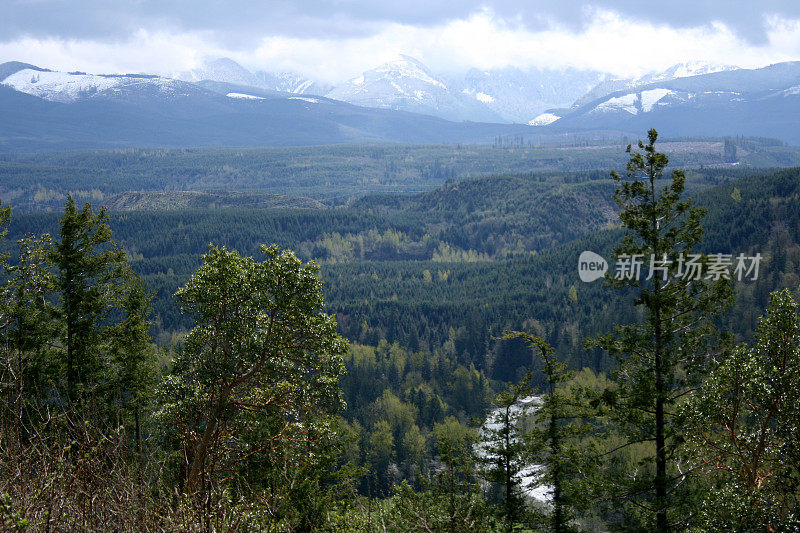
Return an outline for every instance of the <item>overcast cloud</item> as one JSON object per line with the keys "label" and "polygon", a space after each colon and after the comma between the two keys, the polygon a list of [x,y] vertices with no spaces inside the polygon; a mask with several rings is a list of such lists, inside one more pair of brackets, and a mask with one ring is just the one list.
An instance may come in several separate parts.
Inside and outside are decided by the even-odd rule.
{"label": "overcast cloud", "polygon": [[229,56],[252,70],[289,70],[336,83],[405,53],[418,58],[439,72],[456,72],[472,67],[485,69],[512,66],[592,68],[620,75],[636,75],[684,61],[703,60],[752,68],[780,61],[800,59],[800,1],[757,2],[748,0],[676,0],[658,3],[629,0],[568,1],[556,0],[495,2],[427,0],[383,3],[362,0],[245,2],[238,0],[141,0],[126,2],[91,0],[5,0],[0,21],[0,61],[23,60],[48,68],[97,72],[151,72],[169,75],[198,66],[205,56]]}

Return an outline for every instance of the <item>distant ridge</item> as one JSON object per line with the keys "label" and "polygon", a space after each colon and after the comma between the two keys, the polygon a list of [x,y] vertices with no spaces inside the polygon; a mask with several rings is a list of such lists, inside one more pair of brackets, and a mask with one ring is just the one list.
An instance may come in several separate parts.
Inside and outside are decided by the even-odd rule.
{"label": "distant ridge", "polygon": [[116,210],[156,211],[169,210],[243,208],[256,209],[299,208],[306,209],[320,209],[326,207],[320,202],[311,198],[255,192],[220,191],[130,191],[112,197],[104,203],[109,209]]}

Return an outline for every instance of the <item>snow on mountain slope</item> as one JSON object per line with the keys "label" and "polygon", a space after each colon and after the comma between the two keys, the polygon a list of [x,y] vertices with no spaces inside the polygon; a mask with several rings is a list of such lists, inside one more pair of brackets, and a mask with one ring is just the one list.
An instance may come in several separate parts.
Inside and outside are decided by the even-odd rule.
{"label": "snow on mountain slope", "polygon": [[320,103],[320,100],[315,98],[306,97],[298,96],[293,96],[288,98],[288,100],[295,100],[307,102],[316,104]]}
{"label": "snow on mountain slope", "polygon": [[423,101],[437,94],[447,92],[447,87],[443,82],[437,79],[419,61],[404,55],[402,59],[390,62],[368,71],[344,84],[331,90],[326,96],[353,103],[366,102],[374,103],[376,107],[392,107],[399,98],[409,98]]}
{"label": "snow on mountain slope", "polygon": [[598,72],[573,69],[522,69],[509,67],[500,69],[486,70],[471,69],[462,78],[451,80],[450,85],[460,89],[462,93],[473,97],[506,120],[519,123],[524,123],[551,108],[569,107],[573,102],[592,88],[602,79],[602,74]]}
{"label": "snow on mountain slope", "polygon": [[621,110],[634,115],[638,113],[637,103],[639,99],[639,95],[635,93],[631,93],[621,96],[611,98],[601,103],[590,112],[595,113],[599,113],[612,112]]}
{"label": "snow on mountain slope", "polygon": [[243,86],[247,86],[276,91],[302,94],[323,95],[331,89],[331,87],[291,72],[283,72],[277,73],[262,71],[252,72],[230,58],[206,58],[200,67],[177,75],[178,79],[191,82],[211,81]]}
{"label": "snow on mountain slope", "polygon": [[652,110],[654,106],[666,96],[675,93],[669,89],[659,88],[654,89],[643,91],[639,94],[641,108],[643,112],[648,112]]}
{"label": "snow on mountain slope", "polygon": [[265,100],[265,98],[253,95],[242,93],[230,92],[225,95],[230,98],[250,100]]}
{"label": "snow on mountain slope", "polygon": [[492,95],[485,94],[479,99],[474,96],[450,89],[444,80],[434,75],[427,67],[417,60],[408,56],[401,56],[401,58],[367,71],[330,91],[324,96],[358,105],[407,111],[429,114],[452,120],[489,121],[497,122],[503,119],[486,106],[484,102],[491,101]]}
{"label": "snow on mountain slope", "polygon": [[332,86],[307,78],[301,75],[289,72],[283,72],[275,73],[263,71],[259,71],[254,74],[259,80],[259,87],[278,91],[318,96],[323,96],[332,89]]}
{"label": "snow on mountain slope", "polygon": [[789,88],[783,91],[782,92],[783,96],[785,96],[800,95],[800,85],[798,85]]}
{"label": "snow on mountain slope", "polygon": [[699,61],[694,61],[677,64],[663,71],[655,71],[636,78],[615,78],[607,76],[574,102],[574,106],[579,106],[615,92],[658,82],[714,73],[738,70],[740,67]]}
{"label": "snow on mountain slope", "polygon": [[677,64],[663,71],[646,75],[635,80],[637,85],[688,77],[727,71],[736,70],[740,67],[729,65],[699,61],[692,61]]}
{"label": "snow on mountain slope", "polygon": [[173,96],[183,95],[187,94],[181,83],[171,79],[147,76],[119,75],[99,75],[80,73],[70,73],[34,70],[25,68],[3,79],[2,84],[21,92],[54,102],[69,103],[82,99],[103,96],[112,96],[117,95],[126,90],[134,90],[141,87],[151,87],[155,88],[164,95]]}
{"label": "snow on mountain slope", "polygon": [[560,119],[561,117],[555,114],[547,112],[539,115],[532,120],[528,122],[528,125],[535,126],[545,126],[550,124]]}
{"label": "snow on mountain slope", "polygon": [[[622,112],[632,115],[637,115],[641,113],[647,113],[670,105],[683,104],[697,97],[697,93],[677,91],[662,87],[630,92],[622,95],[609,97],[588,110],[588,114],[600,114]],[[722,96],[722,92],[717,92],[716,96]],[[731,92],[725,92],[726,95],[736,94]],[[708,96],[711,92],[701,94]]]}
{"label": "snow on mountain slope", "polygon": [[611,129],[643,132],[652,127],[667,135],[747,135],[776,137],[797,143],[797,118],[800,114],[800,62],[784,62],[757,69],[737,69],[666,80],[612,93],[580,106],[552,112],[561,116],[556,124],[561,128]]}
{"label": "snow on mountain slope", "polygon": [[222,57],[224,58],[206,58],[200,67],[177,75],[177,79],[193,82],[208,80],[246,86],[261,87],[258,77],[231,59]]}

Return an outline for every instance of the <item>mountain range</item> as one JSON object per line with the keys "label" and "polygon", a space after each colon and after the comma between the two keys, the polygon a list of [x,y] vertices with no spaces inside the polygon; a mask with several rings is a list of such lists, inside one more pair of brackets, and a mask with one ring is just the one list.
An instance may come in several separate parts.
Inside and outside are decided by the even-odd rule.
{"label": "mountain range", "polygon": [[503,137],[538,143],[554,140],[610,138],[641,134],[652,126],[669,136],[763,136],[800,144],[796,117],[800,116],[800,62],[785,62],[758,69],[745,69],[699,62],[679,65],[635,79],[618,79],[597,71],[517,69],[471,70],[462,76],[440,76],[415,59],[406,55],[334,87],[293,73],[252,72],[226,57],[207,61],[199,68],[170,77],[143,74],[107,75],[78,72],[57,72],[17,61],[0,64],[0,150],[151,146],[242,145],[300,145],[351,142],[412,142],[425,143],[490,142]]}
{"label": "mountain range", "polygon": [[8,62],[0,65],[0,151],[178,146],[277,146],[367,142],[403,142],[426,143],[490,142],[499,135],[521,135],[530,133],[531,128],[525,125],[454,122],[431,116],[391,110],[366,108],[327,98],[208,80],[193,82],[148,75],[97,75],[80,72],[56,72],[20,62]]}
{"label": "mountain range", "polygon": [[271,73],[266,71],[251,72],[229,58],[208,59],[196,69],[179,74],[176,78],[188,81],[210,80],[279,91],[322,96],[362,106],[427,114],[454,121],[529,123],[546,110],[583,104],[617,91],[666,80],[737,69],[733,66],[712,64],[700,61],[677,64],[663,71],[655,71],[636,78],[618,78],[603,72],[570,68],[556,69],[520,68],[512,67],[489,70],[470,69],[462,75],[438,75],[413,56],[401,55],[398,59],[375,67],[343,83],[333,86],[290,72]]}
{"label": "mountain range", "polygon": [[600,124],[611,129],[639,131],[650,126],[668,132],[672,135],[743,135],[779,138],[794,144],[800,143],[799,119],[800,115],[800,62],[785,62],[758,69],[722,70],[701,75],[653,81],[605,95],[567,109],[548,111],[548,122],[553,126],[570,129],[595,128]]}

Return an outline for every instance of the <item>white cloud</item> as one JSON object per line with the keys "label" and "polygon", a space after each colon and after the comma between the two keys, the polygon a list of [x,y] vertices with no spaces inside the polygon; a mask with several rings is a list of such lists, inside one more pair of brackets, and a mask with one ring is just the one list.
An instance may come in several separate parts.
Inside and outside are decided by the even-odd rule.
{"label": "white cloud", "polygon": [[768,37],[764,44],[753,44],[743,39],[721,21],[685,28],[632,20],[612,11],[590,9],[591,22],[578,31],[551,21],[545,30],[532,32],[515,19],[504,19],[486,8],[467,17],[432,26],[386,23],[370,36],[337,38],[266,36],[248,49],[228,49],[219,44],[212,32],[171,33],[141,29],[126,39],[111,42],[28,38],[0,44],[0,60],[22,60],[53,69],[99,72],[151,72],[169,75],[197,66],[204,56],[228,56],[254,70],[292,70],[327,81],[342,81],[404,53],[418,58],[436,71],[453,72],[473,67],[484,69],[508,66],[567,67],[590,68],[625,76],[663,69],[681,61],[700,60],[751,67],[800,58],[800,20],[786,20],[770,14],[761,21]]}
{"label": "white cloud", "polygon": [[56,70],[78,70],[96,73],[148,73],[169,74],[199,65],[203,57],[227,52],[214,46],[210,36],[194,33],[173,34],[162,32],[151,32],[143,29],[136,32],[126,40],[111,42],[72,39],[68,40],[24,38],[16,41],[0,43],[0,61],[17,60]]}

